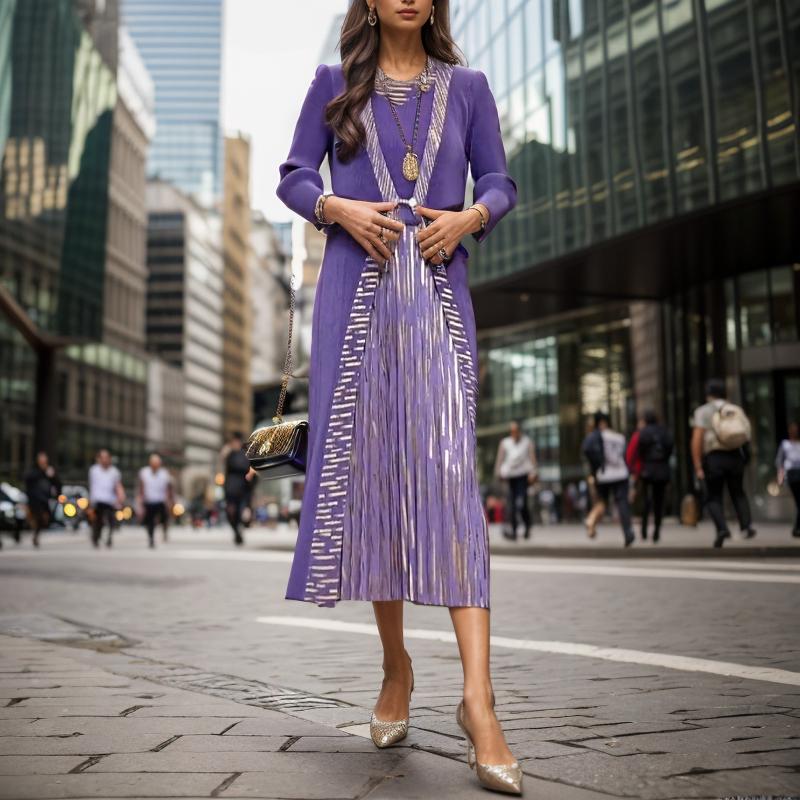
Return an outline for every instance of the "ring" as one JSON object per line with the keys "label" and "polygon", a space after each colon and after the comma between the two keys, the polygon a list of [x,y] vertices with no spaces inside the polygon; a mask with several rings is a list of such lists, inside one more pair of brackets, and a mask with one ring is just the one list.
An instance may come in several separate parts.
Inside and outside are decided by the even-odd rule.
{"label": "ring", "polygon": [[445,248],[443,246],[438,252],[439,255],[442,259],[445,262],[449,260],[449,256]]}
{"label": "ring", "polygon": [[386,244],[386,239],[384,234],[385,232],[385,228],[381,227],[380,230],[379,235],[379,239],[382,243]]}

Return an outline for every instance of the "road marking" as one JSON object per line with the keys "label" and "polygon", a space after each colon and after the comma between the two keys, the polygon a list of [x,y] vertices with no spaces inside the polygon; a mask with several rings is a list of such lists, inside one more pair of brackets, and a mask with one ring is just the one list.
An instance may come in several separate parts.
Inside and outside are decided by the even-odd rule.
{"label": "road marking", "polygon": [[[696,562],[689,561],[675,563],[671,566],[655,566],[665,562],[649,561],[653,566],[643,566],[640,560],[636,564],[618,563],[577,563],[522,556],[491,556],[492,571],[545,574],[590,575],[614,577],[704,580],[743,583],[800,584],[800,574],[778,574],[778,570],[791,571],[800,570],[800,565],[761,564],[754,562],[729,564],[718,560],[712,564],[720,569],[705,569],[708,562],[697,560],[704,568],[692,568]],[[164,547],[153,550],[130,549],[126,548],[96,554],[101,557],[152,558],[169,558],[186,560],[291,563],[294,557],[291,551],[265,549],[251,550],[195,549],[172,549]],[[2,557],[29,555],[41,560],[45,553],[22,550],[3,552]],[[87,557],[84,550],[59,550],[58,556]],[[686,563],[689,568],[679,569],[678,563]]]}
{"label": "road marking", "polygon": [[[601,647],[588,644],[565,642],[528,640],[497,636],[492,636],[490,640],[493,647],[565,655],[580,656],[618,662],[652,666],[692,672],[702,672],[722,676],[764,681],[795,686],[800,686],[800,673],[775,668],[759,667],[699,658],[612,647]],[[336,620],[289,616],[263,616],[255,619],[262,624],[379,636],[377,629],[373,624],[354,623]],[[456,639],[453,631],[441,631],[426,629],[406,629],[403,634],[407,638],[456,644]]]}
{"label": "road marking", "polygon": [[351,735],[353,735],[368,739],[371,739],[370,724],[368,723],[358,724],[349,726],[345,726],[338,729]]}
{"label": "road marking", "polygon": [[[800,571],[800,563],[761,563],[759,559],[744,561],[708,558],[684,559],[675,559],[667,558],[636,559],[636,565],[657,565],[665,567],[696,567],[700,565],[704,567],[737,570],[782,571]],[[621,565],[619,561],[610,561],[611,564]]]}

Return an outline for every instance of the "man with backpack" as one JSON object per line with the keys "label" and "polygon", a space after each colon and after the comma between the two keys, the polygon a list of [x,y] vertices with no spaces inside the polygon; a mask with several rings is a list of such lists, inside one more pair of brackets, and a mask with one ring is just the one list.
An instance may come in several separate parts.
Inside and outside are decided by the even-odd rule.
{"label": "man with backpack", "polygon": [[716,528],[714,547],[720,548],[731,535],[725,517],[723,503],[723,490],[727,486],[742,531],[746,538],[752,538],[757,532],[752,528],[750,506],[743,487],[744,471],[749,455],[748,451],[751,434],[750,422],[742,408],[726,399],[725,382],[714,378],[706,384],[706,403],[695,409],[691,422],[692,428],[691,451],[695,473],[698,480],[705,483],[707,508]]}
{"label": "man with backpack", "polygon": [[604,515],[612,497],[616,505],[624,537],[625,547],[629,547],[634,540],[628,495],[629,479],[630,475],[625,459],[626,441],[624,436],[610,428],[608,415],[598,411],[594,416],[595,428],[584,440],[582,451],[589,464],[594,477],[598,500],[587,516],[585,523],[589,537],[595,538],[597,525]]}

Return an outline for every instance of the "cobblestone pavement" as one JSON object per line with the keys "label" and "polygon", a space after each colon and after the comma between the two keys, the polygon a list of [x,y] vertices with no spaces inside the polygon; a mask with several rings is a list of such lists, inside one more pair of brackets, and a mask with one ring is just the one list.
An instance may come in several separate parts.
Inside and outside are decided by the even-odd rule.
{"label": "cobblestone pavement", "polygon": [[[460,666],[444,610],[409,606],[407,617],[416,680],[410,734],[405,746],[377,753],[363,734],[380,680],[380,655],[367,604],[341,604],[333,611],[282,600],[290,554],[264,549],[255,535],[249,549],[234,551],[223,537],[176,535],[169,545],[149,552],[140,531],[123,533],[113,550],[92,551],[83,537],[46,539],[42,551],[6,547],[0,555],[0,682],[0,798],[126,797],[403,798],[464,798],[484,796],[464,764],[464,745],[452,717],[460,690]],[[636,560],[543,559],[495,557],[493,575],[493,666],[499,713],[513,750],[524,766],[528,796],[559,800],[607,797],[684,798],[800,795],[800,654],[797,617],[800,564],[790,559]]]}

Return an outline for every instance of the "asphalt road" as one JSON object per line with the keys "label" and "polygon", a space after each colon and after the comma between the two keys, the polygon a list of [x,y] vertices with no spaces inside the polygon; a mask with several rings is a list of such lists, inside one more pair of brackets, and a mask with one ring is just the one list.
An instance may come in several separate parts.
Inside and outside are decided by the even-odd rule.
{"label": "asphalt road", "polygon": [[[800,627],[798,623],[800,562],[792,559],[567,559],[500,556],[493,558],[493,668],[499,715],[537,797],[707,798],[800,795]],[[127,531],[111,549],[91,550],[84,536],[51,538],[40,551],[6,546],[0,555],[0,634],[59,642],[67,655],[77,645],[91,652],[92,665],[115,674],[161,682],[202,697],[225,697],[247,705],[257,685],[286,693],[269,708],[342,732],[362,736],[380,681],[380,653],[368,605],[345,602],[332,611],[282,599],[291,554],[265,548],[266,536],[251,535],[246,550],[233,550],[224,536],[175,532],[169,545],[146,550],[142,531]],[[416,681],[408,746],[428,760],[401,795],[371,781],[358,797],[480,797],[464,765],[464,747],[453,717],[460,690],[460,667],[446,609],[408,607],[406,621]],[[385,754],[385,772],[397,777],[397,754]]]}

